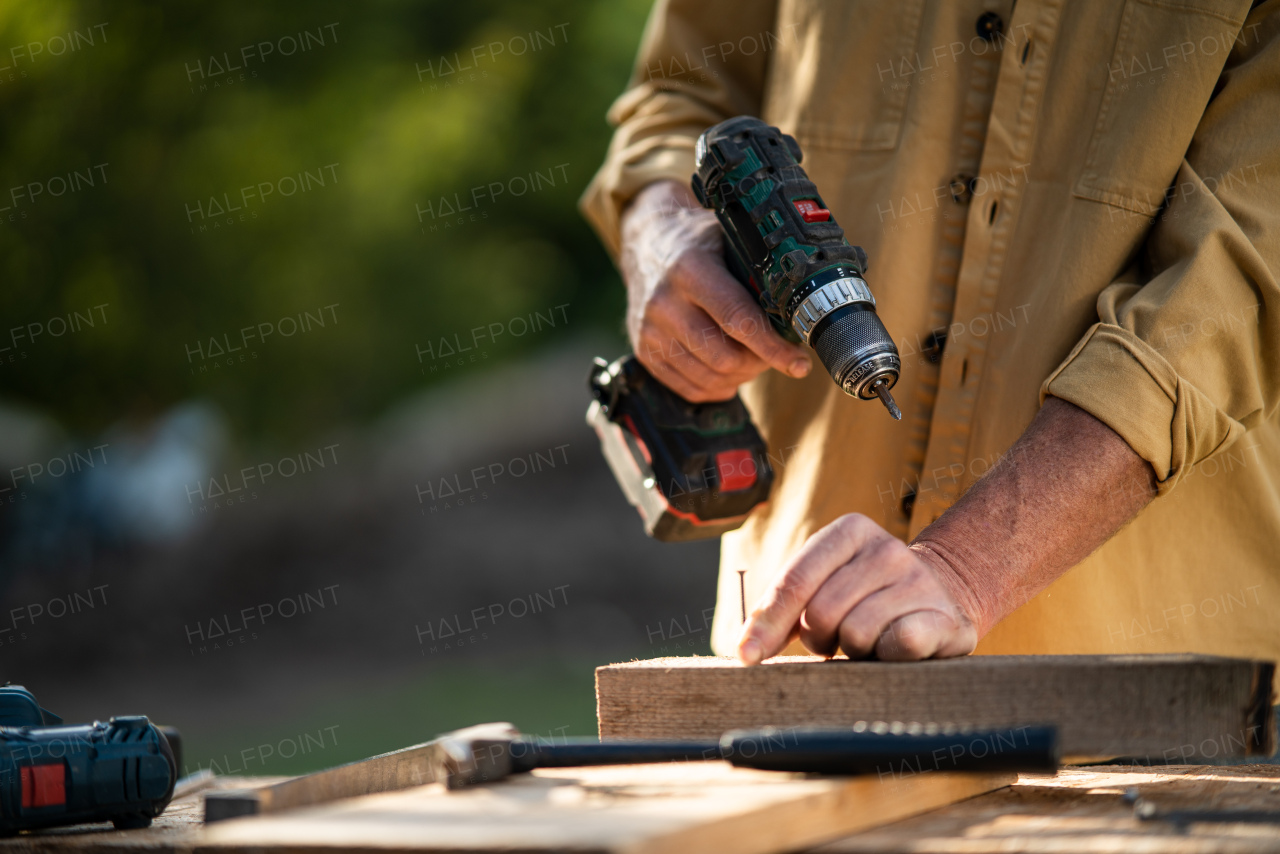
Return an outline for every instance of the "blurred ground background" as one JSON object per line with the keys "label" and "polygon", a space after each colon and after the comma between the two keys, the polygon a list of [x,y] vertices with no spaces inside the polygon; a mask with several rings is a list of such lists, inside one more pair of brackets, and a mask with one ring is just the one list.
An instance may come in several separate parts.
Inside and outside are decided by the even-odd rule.
{"label": "blurred ground background", "polygon": [[70,721],[141,712],[185,731],[186,768],[291,774],[418,742],[444,729],[499,718],[545,736],[594,732],[593,666],[630,657],[706,653],[717,544],[666,546],[648,541],[606,469],[583,417],[589,357],[622,353],[623,294],[615,271],[574,207],[608,143],[604,112],[626,82],[649,0],[445,3],[419,0],[141,5],[53,0],[0,7],[0,312],[0,672]]}

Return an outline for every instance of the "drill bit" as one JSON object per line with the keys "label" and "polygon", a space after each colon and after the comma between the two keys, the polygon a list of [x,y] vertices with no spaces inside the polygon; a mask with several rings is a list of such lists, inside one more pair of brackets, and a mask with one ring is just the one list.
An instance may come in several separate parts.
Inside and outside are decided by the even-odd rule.
{"label": "drill bit", "polygon": [[896,420],[900,421],[902,418],[902,414],[891,394],[886,380],[882,379],[873,385],[873,389],[891,416]]}

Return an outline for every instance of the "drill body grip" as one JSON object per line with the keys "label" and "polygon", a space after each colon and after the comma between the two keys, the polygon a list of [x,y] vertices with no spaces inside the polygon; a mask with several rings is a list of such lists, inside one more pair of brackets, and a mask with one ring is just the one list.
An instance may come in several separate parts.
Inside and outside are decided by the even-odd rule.
{"label": "drill body grip", "polygon": [[876,302],[865,279],[868,258],[862,248],[850,244],[800,163],[803,156],[795,139],[755,118],[743,116],[712,126],[698,138],[695,156],[697,170],[690,183],[700,203],[714,211],[725,235],[727,267],[756,298],[771,323],[786,337],[812,346],[832,377],[847,394],[864,399],[879,397],[896,419],[901,416],[888,393],[897,380],[901,369],[899,353],[876,311]]}
{"label": "drill body grip", "polygon": [[22,830],[111,820],[119,828],[145,827],[166,808],[173,794],[177,768],[173,753],[163,733],[143,716],[130,716],[82,725],[0,727],[0,835],[11,835]]}
{"label": "drill body grip", "polygon": [[715,211],[726,238],[726,256],[731,269],[757,298],[779,331],[794,340],[799,340],[789,320],[805,281],[826,270],[842,266],[859,278],[865,275],[868,260],[861,247],[850,245],[800,163],[803,156],[795,139],[752,117],[738,117],[712,127],[698,139],[698,169],[691,182],[699,202]]}

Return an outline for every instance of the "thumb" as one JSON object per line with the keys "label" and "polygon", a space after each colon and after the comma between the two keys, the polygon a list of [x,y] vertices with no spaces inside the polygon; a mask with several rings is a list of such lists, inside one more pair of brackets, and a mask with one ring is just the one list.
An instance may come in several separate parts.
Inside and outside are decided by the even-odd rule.
{"label": "thumb", "polygon": [[803,377],[812,369],[812,360],[803,345],[789,343],[780,336],[748,290],[713,256],[708,255],[692,261],[690,273],[698,278],[698,286],[687,289],[690,299],[707,313],[727,335],[744,346],[771,367],[788,376]]}

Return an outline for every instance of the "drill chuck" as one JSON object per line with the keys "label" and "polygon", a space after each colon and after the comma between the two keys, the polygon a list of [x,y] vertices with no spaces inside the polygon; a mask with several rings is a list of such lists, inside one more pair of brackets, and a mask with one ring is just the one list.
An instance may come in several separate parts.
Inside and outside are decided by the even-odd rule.
{"label": "drill chuck", "polygon": [[902,417],[889,392],[899,377],[901,365],[897,349],[875,310],[875,301],[865,281],[848,268],[836,267],[825,271],[808,283],[809,287],[796,292],[804,296],[795,301],[797,306],[791,313],[791,326],[803,343],[810,345],[834,381],[849,395],[865,400],[879,398],[896,420]]}
{"label": "drill chuck", "polygon": [[811,346],[827,371],[846,394],[864,400],[879,399],[896,420],[902,416],[890,393],[902,367],[896,346],[876,312],[876,302],[865,279],[867,260],[862,248],[850,245],[800,164],[802,154],[795,139],[753,117],[738,117],[711,127],[699,137],[695,154],[697,170],[691,184],[701,204],[714,210],[726,235],[726,264],[755,297],[773,324],[784,336]]}

